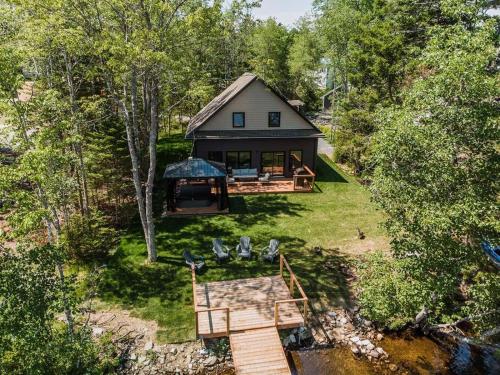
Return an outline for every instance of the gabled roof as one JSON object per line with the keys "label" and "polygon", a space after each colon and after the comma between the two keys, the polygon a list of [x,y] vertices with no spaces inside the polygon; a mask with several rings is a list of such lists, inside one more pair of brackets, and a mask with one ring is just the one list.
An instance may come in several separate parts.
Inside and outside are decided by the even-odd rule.
{"label": "gabled roof", "polygon": [[241,76],[225,89],[222,93],[217,96],[196,114],[189,122],[186,133],[187,135],[191,133],[196,129],[205,123],[214,115],[235,97],[245,88],[251,83],[257,79],[257,76],[251,73],[245,73]]}
{"label": "gabled roof", "polygon": [[181,179],[200,178],[210,178],[225,177],[226,175],[225,166],[217,163],[199,158],[193,158],[192,157],[180,162],[168,165],[165,170],[163,178]]}
{"label": "gabled roof", "polygon": [[265,81],[261,79],[253,73],[244,73],[221,93],[210,102],[195,115],[189,122],[186,132],[186,138],[193,138],[193,132],[203,125],[247,87],[253,82],[257,80],[261,81],[268,89],[278,97],[292,110],[296,113],[314,129],[319,133],[322,133],[313,123],[292,105],[288,101],[285,97],[268,85]]}

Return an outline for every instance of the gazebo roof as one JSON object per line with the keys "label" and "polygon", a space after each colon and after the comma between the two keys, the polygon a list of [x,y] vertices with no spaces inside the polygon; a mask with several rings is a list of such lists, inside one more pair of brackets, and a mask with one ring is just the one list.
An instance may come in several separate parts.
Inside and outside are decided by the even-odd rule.
{"label": "gazebo roof", "polygon": [[163,178],[168,179],[213,178],[224,177],[227,175],[223,164],[205,160],[200,158],[193,158],[192,157],[180,162],[168,165],[165,170]]}

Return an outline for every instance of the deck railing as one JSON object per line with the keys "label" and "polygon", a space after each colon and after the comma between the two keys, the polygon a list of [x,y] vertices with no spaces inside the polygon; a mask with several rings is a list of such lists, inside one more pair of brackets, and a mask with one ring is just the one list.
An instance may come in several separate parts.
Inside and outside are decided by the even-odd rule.
{"label": "deck railing", "polygon": [[304,165],[303,167],[304,171],[293,175],[294,190],[305,190],[309,191],[313,190],[315,182],[316,175],[308,166]]}
{"label": "deck railing", "polygon": [[199,330],[198,319],[198,314],[201,313],[209,313],[209,312],[225,310],[226,312],[226,330],[228,337],[230,333],[230,311],[229,307],[218,307],[202,309],[197,308],[196,285],[196,277],[195,268],[193,265],[191,268],[192,278],[193,298],[195,317],[195,327],[196,337],[198,337]]}
{"label": "deck railing", "polygon": [[307,321],[308,305],[308,298],[303,289],[295,274],[292,270],[285,257],[280,254],[280,276],[283,278],[284,265],[286,267],[290,275],[290,281],[289,288],[290,294],[293,298],[294,286],[296,286],[302,298],[291,299],[285,300],[279,300],[275,301],[274,312],[275,325],[278,326],[279,320],[279,305],[282,304],[298,303],[303,302],[303,309],[304,325]]}

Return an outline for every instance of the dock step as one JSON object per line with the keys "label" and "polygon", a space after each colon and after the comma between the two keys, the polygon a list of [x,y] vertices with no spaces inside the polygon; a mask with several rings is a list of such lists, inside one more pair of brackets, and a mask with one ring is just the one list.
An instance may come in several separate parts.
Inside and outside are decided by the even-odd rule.
{"label": "dock step", "polygon": [[231,333],[229,337],[235,369],[238,375],[290,375],[291,373],[281,342],[278,331],[274,326],[270,328],[264,328],[235,332]]}

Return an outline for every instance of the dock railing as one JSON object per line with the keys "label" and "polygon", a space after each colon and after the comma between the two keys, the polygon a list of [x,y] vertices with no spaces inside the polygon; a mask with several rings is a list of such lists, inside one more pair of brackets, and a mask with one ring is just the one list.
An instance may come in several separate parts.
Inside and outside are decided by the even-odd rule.
{"label": "dock railing", "polygon": [[290,299],[286,300],[279,300],[275,301],[274,312],[275,325],[278,326],[279,322],[279,305],[283,304],[298,303],[303,303],[303,309],[304,325],[307,321],[308,305],[308,298],[295,274],[292,270],[289,264],[284,256],[280,254],[280,276],[284,279],[283,271],[285,266],[290,275],[289,290],[292,297],[294,292],[294,288],[296,285],[301,297],[301,298]]}
{"label": "dock railing", "polygon": [[193,265],[191,268],[192,278],[193,298],[195,317],[195,330],[196,336],[198,336],[199,329],[198,320],[198,314],[206,312],[207,313],[215,311],[219,311],[224,310],[226,311],[226,330],[228,337],[230,333],[230,310],[228,306],[200,309],[197,308],[196,285],[196,275],[195,268]]}

